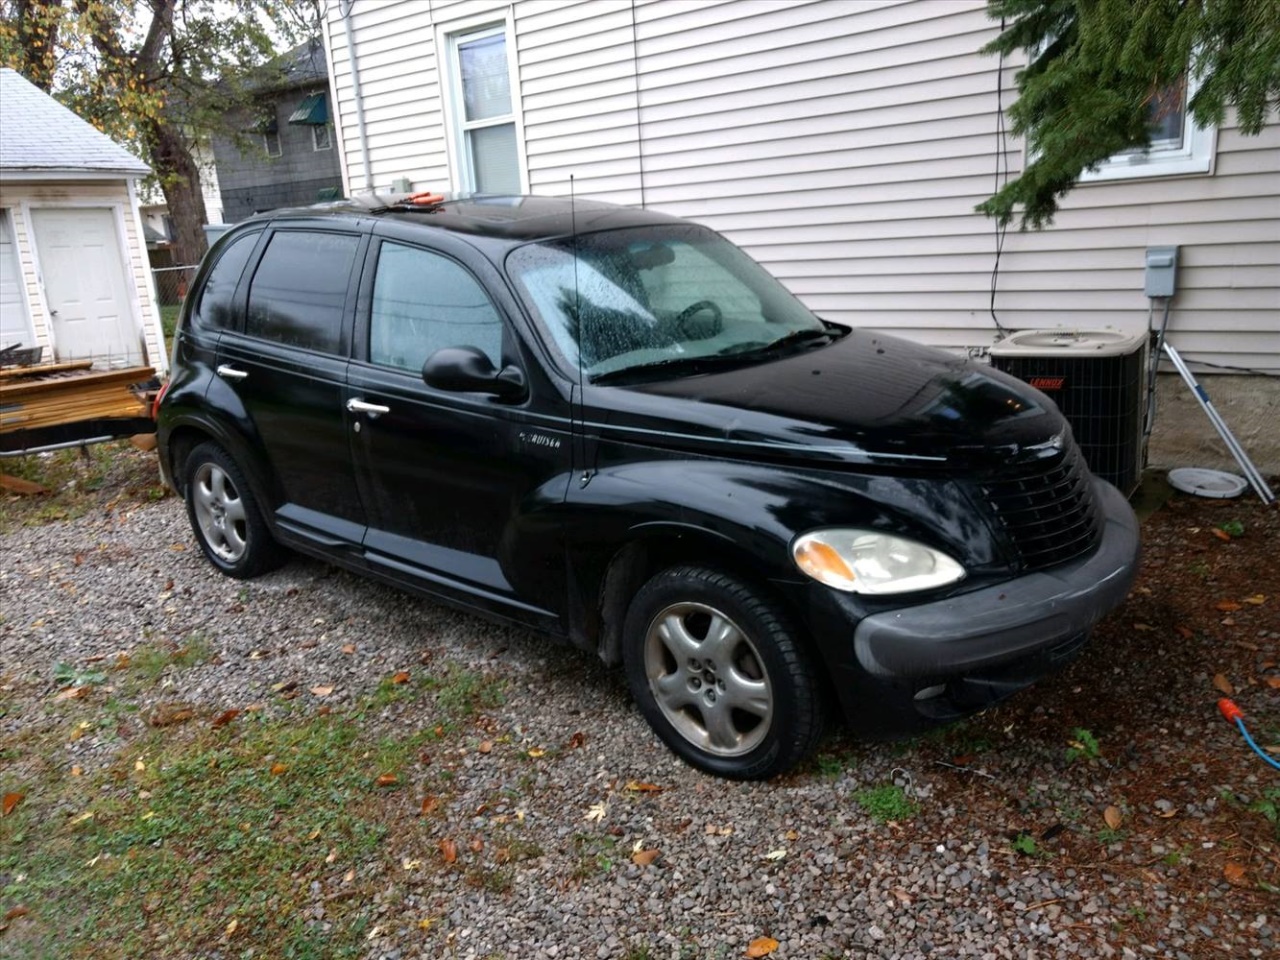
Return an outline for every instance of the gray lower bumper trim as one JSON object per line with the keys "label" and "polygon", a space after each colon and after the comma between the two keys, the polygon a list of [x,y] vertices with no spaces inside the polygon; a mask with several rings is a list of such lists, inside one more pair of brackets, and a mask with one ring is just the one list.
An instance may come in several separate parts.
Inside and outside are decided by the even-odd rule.
{"label": "gray lower bumper trim", "polygon": [[1101,547],[1091,556],[1074,563],[945,600],[874,615],[861,620],[854,635],[857,660],[872,675],[882,677],[938,677],[957,674],[1021,657],[1056,645],[1087,630],[1124,600],[1136,575],[1139,540],[1138,522],[1124,497],[1109,484],[1095,480],[1096,492],[1106,520]]}

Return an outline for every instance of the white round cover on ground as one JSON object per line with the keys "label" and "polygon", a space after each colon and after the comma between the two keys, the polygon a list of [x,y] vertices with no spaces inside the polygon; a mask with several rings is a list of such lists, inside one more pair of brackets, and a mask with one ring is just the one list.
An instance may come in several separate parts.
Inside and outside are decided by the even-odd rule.
{"label": "white round cover on ground", "polygon": [[1247,483],[1243,477],[1227,472],[1202,468],[1179,468],[1170,471],[1168,475],[1168,483],[1179,491],[1203,497],[1218,498],[1230,498],[1238,496],[1245,490]]}

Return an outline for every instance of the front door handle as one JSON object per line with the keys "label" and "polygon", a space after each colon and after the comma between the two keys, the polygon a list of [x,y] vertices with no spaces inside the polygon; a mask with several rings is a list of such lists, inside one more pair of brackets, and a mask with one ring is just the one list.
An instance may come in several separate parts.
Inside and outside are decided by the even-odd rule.
{"label": "front door handle", "polygon": [[249,376],[248,372],[237,369],[227,364],[217,366],[216,373],[225,379],[236,381],[241,381],[245,379]]}
{"label": "front door handle", "polygon": [[356,398],[347,400],[346,409],[353,413],[363,413],[368,414],[370,418],[375,418],[382,414],[390,413],[390,407],[383,405],[375,404]]}

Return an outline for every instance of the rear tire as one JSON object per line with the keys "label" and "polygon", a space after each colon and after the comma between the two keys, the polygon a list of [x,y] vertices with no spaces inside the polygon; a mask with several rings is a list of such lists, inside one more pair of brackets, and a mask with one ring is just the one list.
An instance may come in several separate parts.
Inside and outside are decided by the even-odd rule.
{"label": "rear tire", "polygon": [[732,779],[765,779],[789,770],[813,750],[821,738],[826,714],[822,685],[797,631],[779,605],[755,588],[731,576],[702,567],[680,566],[658,573],[639,590],[627,613],[623,641],[624,664],[630,689],[646,719],[662,740],[685,761],[704,771]]}
{"label": "rear tire", "polygon": [[286,551],[273,539],[242,471],[226,451],[213,442],[205,442],[195,447],[187,458],[184,469],[184,496],[190,521],[197,540],[209,561],[225,574],[238,579],[249,579],[280,566],[287,557]]}

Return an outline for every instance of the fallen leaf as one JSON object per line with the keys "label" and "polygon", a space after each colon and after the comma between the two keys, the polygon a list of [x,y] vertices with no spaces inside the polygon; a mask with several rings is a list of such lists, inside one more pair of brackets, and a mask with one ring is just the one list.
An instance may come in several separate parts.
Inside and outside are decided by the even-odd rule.
{"label": "fallen leaf", "polygon": [[581,748],[584,744],[586,740],[586,735],[582,731],[578,731],[571,736],[567,742],[567,746],[574,749]]}
{"label": "fallen leaf", "polygon": [[273,692],[280,693],[290,692],[296,689],[298,685],[298,683],[295,679],[290,681],[285,681],[274,684],[271,688]]}
{"label": "fallen leaf", "polygon": [[418,859],[403,858],[402,863],[402,867],[406,872],[418,869],[422,866],[422,861]]}
{"label": "fallen leaf", "polygon": [[332,848],[325,859],[325,863],[332,864],[337,858],[338,852],[336,848]]}
{"label": "fallen leaf", "polygon": [[438,842],[438,847],[445,862],[451,864],[457,861],[457,850],[456,843],[450,839],[443,839]]}
{"label": "fallen leaf", "polygon": [[183,552],[186,548],[184,544],[180,543],[175,543],[170,545],[169,550],[176,552]]}
{"label": "fallen leaf", "polygon": [[794,842],[799,839],[799,834],[794,830],[789,830],[784,834],[786,840]]}
{"label": "fallen leaf", "polygon": [[228,709],[221,714],[212,721],[212,727],[217,728],[225,726],[237,717],[240,712],[238,709]]}
{"label": "fallen leaf", "polygon": [[787,850],[779,848],[771,851],[764,855],[764,859],[771,861],[778,861],[784,859],[787,855]]}
{"label": "fallen leaf", "polygon": [[84,697],[91,687],[87,685],[64,688],[53,699],[60,701],[71,699],[76,699]]}
{"label": "fallen leaf", "polygon": [[1234,884],[1238,884],[1244,882],[1246,869],[1243,865],[1233,861],[1228,861],[1224,866],[1223,871],[1224,875],[1228,881]]}
{"label": "fallen leaf", "polygon": [[398,777],[392,773],[383,773],[376,778],[375,782],[377,786],[383,787],[395,785],[398,781]]}
{"label": "fallen leaf", "polygon": [[761,936],[751,941],[746,950],[746,957],[756,960],[773,953],[779,947],[779,942],[771,937],[765,936]]}
{"label": "fallen leaf", "polygon": [[478,745],[478,752],[482,754],[489,754],[493,748],[493,744],[491,741],[485,740]]}
{"label": "fallen leaf", "polygon": [[392,676],[391,681],[394,684],[403,684],[408,682],[410,678],[410,675],[408,671],[399,671]]}
{"label": "fallen leaf", "polygon": [[648,849],[634,852],[631,858],[635,864],[642,867],[646,867],[652,864],[659,855],[660,851],[657,849]]}
{"label": "fallen leaf", "polygon": [[352,644],[345,644],[340,648],[342,653],[346,655],[352,655],[356,652],[356,647]]}
{"label": "fallen leaf", "polygon": [[135,759],[134,770],[138,772],[144,772],[146,768],[145,762],[140,758],[136,760]]}
{"label": "fallen leaf", "polygon": [[310,688],[310,692],[315,696],[320,697],[325,697],[333,693],[335,688],[331,685],[320,685]]}
{"label": "fallen leaf", "polygon": [[270,773],[277,776],[286,772],[288,768],[283,762],[275,762],[270,769]]}
{"label": "fallen leaf", "polygon": [[1213,678],[1212,682],[1214,687],[1227,696],[1232,696],[1235,692],[1234,688],[1228,679],[1221,673],[1217,673]]}
{"label": "fallen leaf", "polygon": [[1119,828],[1123,820],[1122,812],[1116,806],[1112,805],[1106,807],[1103,816],[1105,822],[1110,829],[1115,830]]}
{"label": "fallen leaf", "polygon": [[602,822],[607,812],[607,804],[604,802],[599,802],[592,805],[584,816],[584,819],[589,821]]}
{"label": "fallen leaf", "polygon": [[161,704],[150,717],[150,725],[158,728],[170,726],[186,722],[194,717],[194,711],[190,708],[182,706],[167,705]]}
{"label": "fallen leaf", "polygon": [[629,781],[626,785],[626,790],[633,792],[661,792],[663,788],[653,783],[633,781]]}
{"label": "fallen leaf", "polygon": [[5,913],[3,922],[6,924],[15,919],[28,915],[30,912],[26,906],[19,905],[12,908]]}
{"label": "fallen leaf", "polygon": [[1175,625],[1175,630],[1183,639],[1192,639],[1195,635],[1193,630],[1183,625]]}
{"label": "fallen leaf", "polygon": [[484,847],[483,839],[477,836],[473,838],[469,845],[470,850],[475,853],[480,853]]}
{"label": "fallen leaf", "polygon": [[901,887],[895,887],[892,891],[895,897],[906,905],[910,905],[913,901],[908,891]]}
{"label": "fallen leaf", "polygon": [[343,883],[350,883],[354,880],[355,874],[355,869],[351,867],[343,876]]}
{"label": "fallen leaf", "polygon": [[527,756],[536,759],[545,755],[546,751],[541,748],[532,748],[527,751]]}
{"label": "fallen leaf", "polygon": [[1151,625],[1140,622],[1135,622],[1132,626],[1135,631],[1144,632],[1150,631],[1154,629]]}
{"label": "fallen leaf", "polygon": [[430,795],[423,798],[421,805],[421,815],[429,815],[439,804],[439,798],[435,796]]}
{"label": "fallen leaf", "polygon": [[17,806],[21,803],[26,794],[16,792],[12,792],[4,795],[2,800],[0,800],[0,816],[8,817]]}
{"label": "fallen leaf", "polygon": [[1219,539],[1225,541],[1231,541],[1231,535],[1224,530],[1217,528],[1213,528],[1210,532]]}
{"label": "fallen leaf", "polygon": [[78,777],[82,775],[82,768],[77,765],[73,765],[70,771],[70,775],[74,777]]}
{"label": "fallen leaf", "polygon": [[225,929],[225,935],[229,937],[233,935],[238,928],[238,919],[232,919],[227,925]]}
{"label": "fallen leaf", "polygon": [[1266,596],[1262,594],[1259,594],[1244,598],[1243,603],[1256,606],[1263,605],[1266,601]]}
{"label": "fallen leaf", "polygon": [[1216,609],[1223,612],[1235,612],[1242,609],[1242,604],[1233,601],[1223,600],[1214,605]]}
{"label": "fallen leaf", "polygon": [[1266,685],[1274,689],[1280,689],[1280,676],[1269,676],[1265,678]]}

